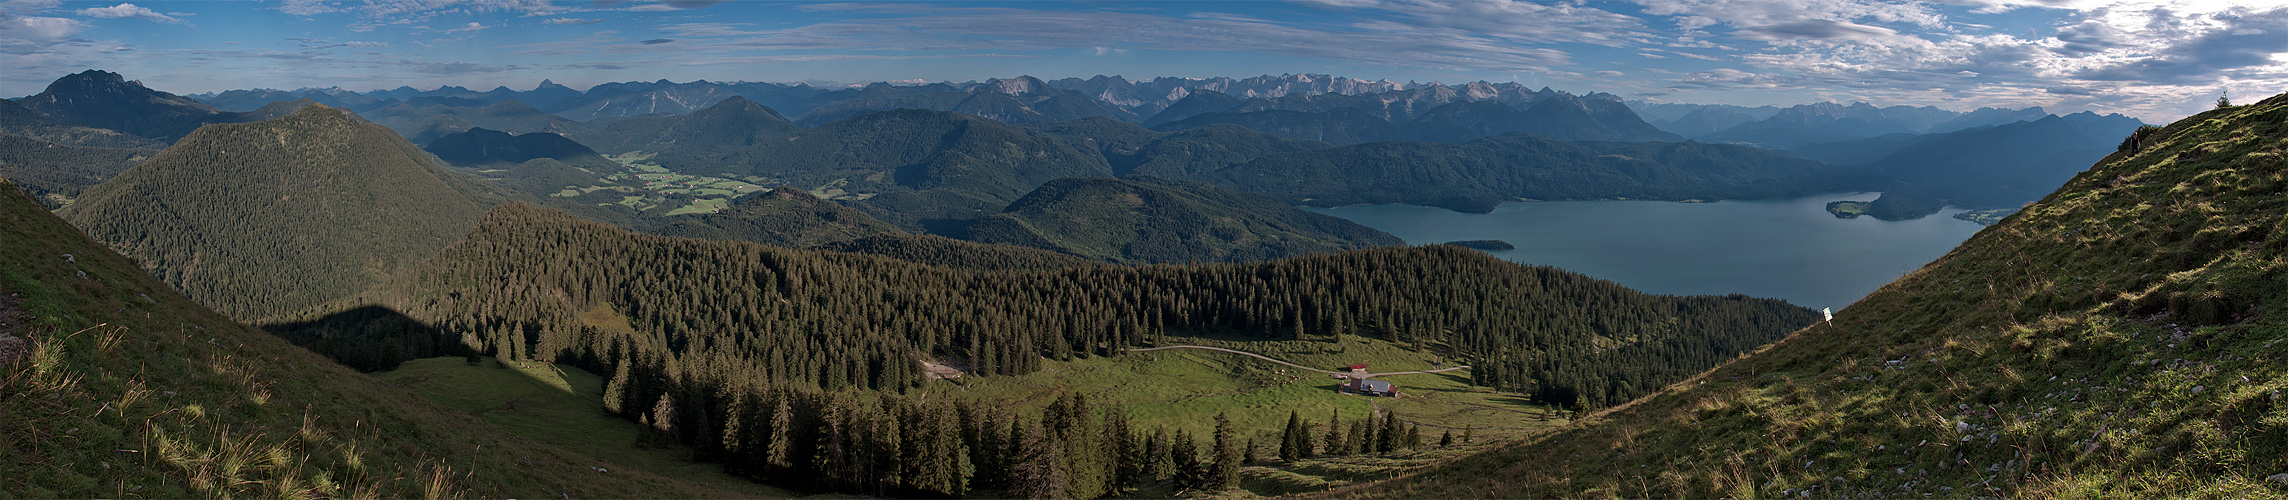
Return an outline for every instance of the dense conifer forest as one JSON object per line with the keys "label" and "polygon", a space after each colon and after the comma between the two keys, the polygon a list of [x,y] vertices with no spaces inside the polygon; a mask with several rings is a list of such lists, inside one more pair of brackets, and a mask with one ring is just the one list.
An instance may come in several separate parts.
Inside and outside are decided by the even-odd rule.
{"label": "dense conifer forest", "polygon": [[[1366,334],[1470,360],[1476,382],[1569,405],[1607,405],[1659,387],[1813,322],[1817,313],[1772,299],[1652,296],[1559,269],[1513,264],[1474,251],[1444,246],[1389,247],[1252,264],[1117,266],[1021,266],[1013,271],[941,267],[877,256],[638,234],[525,204],[496,207],[469,237],[351,302],[379,306],[353,312],[357,321],[274,325],[274,332],[369,369],[385,369],[392,360],[350,360],[377,347],[341,339],[374,337],[372,320],[402,313],[396,359],[455,354],[465,345],[505,359],[565,362],[611,377],[606,406],[736,467],[774,463],[769,448],[735,443],[804,425],[885,426],[914,415],[959,413],[914,402],[870,402],[869,416],[853,417],[859,403],[821,400],[845,390],[890,396],[924,382],[921,360],[944,360],[981,374],[1019,374],[1035,370],[1043,360],[1115,355],[1121,347],[1159,343],[1168,335],[1217,334],[1270,339],[1309,339],[1341,334]],[[828,490],[880,493],[897,486],[952,493],[922,476],[860,474],[885,484],[826,483]],[[803,456],[813,458],[842,434],[804,430]],[[773,425],[783,411],[812,423]],[[927,441],[938,430],[916,429],[903,435]],[[766,476],[789,470],[782,465],[749,469]],[[1032,421],[1000,420],[1023,434]],[[809,470],[853,470],[826,461]],[[1102,486],[1064,486],[1104,494]]]}
{"label": "dense conifer forest", "polygon": [[240,319],[258,319],[302,310],[367,289],[402,267],[421,261],[468,232],[487,205],[474,199],[501,200],[495,190],[451,173],[426,154],[389,131],[338,109],[312,106],[292,115],[264,122],[205,126],[160,154],[85,192],[79,201],[57,212],[94,238],[131,257],[194,299]]}

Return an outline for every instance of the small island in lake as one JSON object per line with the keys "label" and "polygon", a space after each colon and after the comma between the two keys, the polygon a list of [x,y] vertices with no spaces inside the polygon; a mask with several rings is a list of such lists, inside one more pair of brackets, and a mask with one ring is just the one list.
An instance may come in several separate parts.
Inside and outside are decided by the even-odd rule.
{"label": "small island in lake", "polygon": [[1455,241],[1444,243],[1448,245],[1458,246],[1483,250],[1514,250],[1516,247],[1508,242],[1500,240],[1466,240],[1462,241]]}
{"label": "small island in lake", "polygon": [[1826,204],[1826,210],[1838,218],[1849,219],[1856,218],[1866,213],[1871,201],[1834,201]]}

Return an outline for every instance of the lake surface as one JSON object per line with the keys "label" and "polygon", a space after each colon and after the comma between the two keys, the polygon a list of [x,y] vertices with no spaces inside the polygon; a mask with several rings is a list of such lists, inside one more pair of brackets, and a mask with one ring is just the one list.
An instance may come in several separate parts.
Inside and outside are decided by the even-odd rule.
{"label": "lake surface", "polygon": [[1490,254],[1515,262],[1550,265],[1609,280],[1650,293],[1680,295],[1744,293],[1753,296],[1779,298],[1801,306],[1842,308],[1898,277],[1945,254],[1984,226],[1950,217],[1962,210],[1952,208],[1918,220],[1890,222],[1871,218],[1839,219],[1825,211],[1826,202],[1843,200],[1872,201],[1879,193],[1835,193],[1794,199],[1692,203],[1645,201],[1518,202],[1504,203],[1488,214],[1471,214],[1414,205],[1369,205],[1305,210],[1339,217],[1395,235],[1413,245],[1487,239],[1507,241],[1518,248]]}

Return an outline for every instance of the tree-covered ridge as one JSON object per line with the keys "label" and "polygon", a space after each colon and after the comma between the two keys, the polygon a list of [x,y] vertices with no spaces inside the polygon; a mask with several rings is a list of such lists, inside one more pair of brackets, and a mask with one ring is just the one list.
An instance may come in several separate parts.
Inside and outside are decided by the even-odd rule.
{"label": "tree-covered ridge", "polygon": [[234,113],[228,113],[188,98],[147,88],[139,81],[126,81],[122,75],[98,70],[90,70],[59,78],[40,93],[13,102],[23,108],[38,113],[44,118],[71,125],[113,130],[163,142],[173,141],[206,124],[244,121]]}
{"label": "tree-covered ridge", "polygon": [[1349,492],[1362,497],[1926,496],[2115,497],[2197,496],[2274,498],[2288,494],[2278,474],[2288,474],[2288,377],[2282,345],[2288,336],[2288,246],[2288,171],[2279,158],[2288,138],[2288,96],[2223,108],[2129,135],[2112,154],[2047,197],[1974,236],[1951,253],[1837,313],[1834,324],[1810,327],[1771,347],[1576,427],[1384,485]]}
{"label": "tree-covered ridge", "polygon": [[[581,456],[519,438],[459,412],[448,410],[209,310],[153,278],[131,260],[105,248],[0,180],[0,429],[0,490],[10,497],[37,498],[143,497],[149,498],[492,497],[574,496],[579,497],[721,497],[732,494],[615,466],[611,457]],[[612,474],[597,474],[592,467],[611,468]]]}
{"label": "tree-covered ridge", "polygon": [[475,166],[502,163],[516,164],[539,158],[547,158],[569,162],[592,158],[608,165],[594,150],[555,133],[539,132],[514,134],[480,127],[434,139],[424,148],[442,160],[456,166]]}
{"label": "tree-covered ridge", "polygon": [[782,140],[803,130],[777,111],[742,97],[733,96],[711,106],[683,115],[633,117],[605,124],[600,128],[573,136],[578,140],[600,151],[618,153],[641,150],[659,152],[653,159],[668,168],[676,170],[719,168],[716,164],[723,159],[759,142]]}
{"label": "tree-covered ridge", "polygon": [[430,99],[417,99],[363,112],[364,117],[393,130],[405,138],[418,144],[425,144],[447,135],[483,128],[520,134],[538,132],[572,135],[588,130],[588,125],[536,109],[520,101],[511,100],[494,103],[464,99]]}
{"label": "tree-covered ridge", "polygon": [[[509,359],[553,359],[614,375],[606,404],[701,449],[722,449],[756,427],[731,427],[797,392],[843,389],[900,389],[921,382],[923,359],[955,360],[977,374],[1015,374],[1034,370],[1043,359],[1110,355],[1120,347],[1148,343],[1169,332],[1226,334],[1274,340],[1362,333],[1448,352],[1485,368],[1473,371],[1478,382],[1579,404],[1599,404],[1667,383],[1814,320],[1814,312],[1765,298],[1652,296],[1553,268],[1524,266],[1452,247],[1389,247],[1242,265],[1041,267],[991,271],[933,266],[874,256],[637,234],[528,205],[510,204],[495,208],[470,236],[380,287],[340,304],[367,304],[405,313],[409,328],[427,329],[434,356],[467,344]],[[323,349],[331,335],[363,335],[318,322],[287,335]]]}
{"label": "tree-covered ridge", "polygon": [[164,147],[164,143],[147,138],[132,135],[109,129],[71,125],[51,118],[42,113],[27,108],[13,100],[0,99],[0,134],[17,135],[68,146],[134,149],[158,149]]}
{"label": "tree-covered ridge", "polygon": [[157,153],[157,149],[132,149],[71,146],[18,135],[0,134],[0,177],[5,177],[46,206],[57,207],[77,197],[85,189],[99,184]]}
{"label": "tree-covered ridge", "polygon": [[1505,201],[1620,199],[1693,200],[1773,198],[1883,186],[1874,175],[1746,147],[1691,142],[1663,143],[1564,142],[1524,133],[1511,133],[1458,144],[1383,142],[1268,156],[1192,178],[1242,191],[1264,194],[1288,203],[1313,206],[1396,203],[1436,206],[1466,212],[1486,212]]}
{"label": "tree-covered ridge", "polygon": [[360,121],[340,110],[313,105],[293,115],[260,123],[216,125],[200,129],[160,154],[91,189],[59,214],[101,241],[140,262],[171,285],[211,307],[246,320],[298,311],[369,288],[400,268],[423,260],[467,233],[485,208],[471,199],[485,190],[437,165],[430,156],[384,128]]}
{"label": "tree-covered ridge", "polygon": [[742,241],[800,248],[853,240],[875,235],[905,234],[895,227],[875,219],[860,211],[818,198],[799,190],[783,186],[771,191],[748,196],[719,213],[684,216],[651,232],[667,236]]}
{"label": "tree-covered ridge", "polygon": [[1339,218],[1306,212],[1268,198],[1207,185],[1145,177],[1131,177],[1127,179],[1079,178],[1053,180],[1009,205],[1004,212],[985,217],[968,227],[967,240],[1043,248],[1118,263],[1247,262],[1404,243],[1396,237]]}
{"label": "tree-covered ridge", "polygon": [[636,234],[525,205],[497,207],[470,237],[358,299],[390,308],[508,358],[575,359],[605,373],[633,356],[675,357],[707,352],[761,371],[756,375],[800,386],[895,388],[917,383],[921,358],[961,359],[980,373],[1024,373],[1043,359],[1104,354],[1172,332],[1228,332],[1279,339],[1349,332],[1447,346],[1458,356],[1482,360],[1481,383],[1516,389],[1559,388],[1594,402],[1613,401],[1625,387],[1650,388],[1766,341],[1812,319],[1808,310],[1761,298],[1652,296],[1553,268],[1515,265],[1474,251],[1445,247],[1390,247],[1245,265],[1097,267],[993,271],[942,268],[879,257]]}
{"label": "tree-covered ridge", "polygon": [[875,255],[940,267],[981,271],[1003,271],[1036,270],[1107,265],[1102,262],[1056,251],[1012,245],[979,243],[933,235],[899,234],[885,234],[813,246],[814,250]]}

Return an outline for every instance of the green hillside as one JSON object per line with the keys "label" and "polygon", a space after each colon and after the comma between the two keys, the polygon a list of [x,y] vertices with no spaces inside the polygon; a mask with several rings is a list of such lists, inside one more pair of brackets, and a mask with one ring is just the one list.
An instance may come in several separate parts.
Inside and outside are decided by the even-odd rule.
{"label": "green hillside", "polygon": [[751,242],[801,248],[885,234],[905,234],[896,228],[858,211],[789,187],[780,187],[775,190],[750,196],[721,211],[709,214],[684,216],[656,230],[652,233],[668,236]]}
{"label": "green hillside", "polygon": [[1486,212],[1506,201],[1610,199],[1696,200],[1774,198],[1870,188],[1884,184],[1871,174],[1740,146],[1693,143],[1564,142],[1525,133],[1510,133],[1457,144],[1382,142],[1268,156],[1191,178],[1242,191],[1264,194],[1291,204],[1328,207],[1358,204],[1399,203],[1435,206],[1466,212]]}
{"label": "green hillside", "polygon": [[1342,494],[1363,497],[1798,497],[1924,496],[2281,498],[2288,492],[2288,377],[2288,316],[2288,198],[2288,177],[2279,155],[2288,138],[2288,96],[2217,110],[2132,135],[2111,155],[2045,199],[1984,230],[1949,254],[1839,312],[1833,324],[1808,327],[1776,345],[1580,425],[1396,481]]}
{"label": "green hillside", "polygon": [[1342,219],[1302,211],[1272,199],[1208,185],[1143,177],[1125,179],[1089,178],[1057,179],[1010,204],[1004,212],[982,218],[968,228],[967,240],[1044,248],[1117,263],[1245,262],[1404,243],[1398,238]]}
{"label": "green hillside", "polygon": [[78,201],[58,212],[90,235],[142,263],[161,279],[210,307],[242,319],[259,319],[297,311],[371,287],[399,268],[422,260],[467,233],[485,208],[471,198],[484,190],[437,165],[428,155],[384,128],[357,120],[345,111],[313,105],[293,115],[259,123],[216,125],[200,129],[158,155],[85,192]]}
{"label": "green hillside", "polygon": [[[496,207],[470,236],[370,292],[337,303],[346,312],[376,305],[437,329],[425,337],[416,331],[402,348],[466,344],[512,360],[553,360],[610,376],[605,407],[694,447],[696,456],[723,461],[734,470],[807,488],[862,492],[956,492],[944,484],[901,482],[913,476],[879,476],[862,489],[846,476],[788,475],[788,471],[835,469],[830,463],[790,462],[832,455],[814,452],[852,430],[819,431],[816,419],[853,418],[837,400],[858,389],[895,393],[925,383],[923,360],[951,360],[980,375],[1037,373],[1047,361],[1091,358],[1175,335],[1209,334],[1260,340],[1330,340],[1347,333],[1414,345],[1441,345],[1450,358],[1472,360],[1469,383],[1561,404],[1606,404],[1698,371],[1810,322],[1814,312],[1764,298],[1653,296],[1553,268],[1522,266],[1454,247],[1387,247],[1245,265],[1036,267],[999,271],[936,267],[882,257],[637,234],[523,204]],[[912,400],[866,399],[870,412],[950,412]],[[798,424],[771,424],[774,401],[784,401]],[[773,435],[783,428],[792,450],[749,441]]]}
{"label": "green hillside", "polygon": [[427,402],[202,307],[143,272],[133,261],[113,253],[0,181],[0,493],[19,498],[575,497],[580,498],[777,496],[767,491],[715,489],[619,466],[611,456],[576,454],[515,437],[498,428]]}

